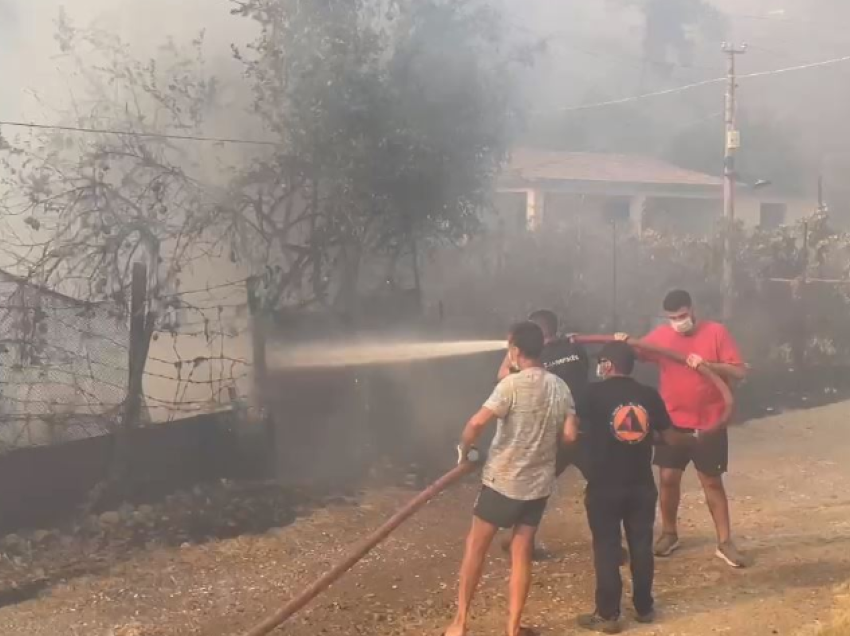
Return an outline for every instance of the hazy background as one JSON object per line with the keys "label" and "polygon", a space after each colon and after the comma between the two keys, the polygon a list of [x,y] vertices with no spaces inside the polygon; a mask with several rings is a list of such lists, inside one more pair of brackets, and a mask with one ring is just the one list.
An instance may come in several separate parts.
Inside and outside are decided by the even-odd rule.
{"label": "hazy background", "polygon": [[[538,57],[524,79],[523,92],[530,112],[524,142],[568,149],[637,152],[660,156],[701,170],[720,171],[723,84],[635,101],[629,104],[566,112],[562,109],[681,86],[723,75],[725,62],[719,47],[724,40],[749,43],[750,51],[738,61],[741,74],[771,70],[850,55],[847,26],[850,21],[850,4],[839,0],[493,0],[509,12],[509,27],[518,40],[541,43]],[[224,76],[237,70],[230,62],[230,44],[248,40],[251,22],[232,17],[227,0],[19,0],[0,0],[0,118],[49,122],[57,120],[73,100],[75,78],[57,70],[54,22],[62,5],[74,23],[94,23],[116,33],[142,57],[156,54],[157,47],[170,37],[186,42],[205,29],[209,60]],[[850,134],[844,113],[850,92],[850,61],[821,68],[742,81],[740,100],[744,148],[741,158],[742,176],[751,180],[768,178],[781,188],[812,191],[819,172],[824,172],[834,211],[843,215],[847,198],[839,179],[850,162],[847,150]],[[231,111],[223,128],[239,126]],[[209,130],[209,135],[233,131]]]}

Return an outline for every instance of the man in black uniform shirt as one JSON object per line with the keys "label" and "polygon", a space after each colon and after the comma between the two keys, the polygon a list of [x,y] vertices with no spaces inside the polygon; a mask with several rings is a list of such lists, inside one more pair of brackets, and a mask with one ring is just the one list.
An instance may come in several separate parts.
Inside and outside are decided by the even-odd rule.
{"label": "man in black uniform shirt", "polygon": [[[585,348],[569,339],[558,337],[558,316],[550,310],[536,310],[527,319],[540,327],[544,336],[544,348],[541,358],[544,368],[564,381],[570,390],[575,404],[579,406],[588,385],[589,363]],[[581,446],[578,444],[569,446],[562,446],[558,454],[556,468],[557,478],[571,465],[575,465],[581,472]],[[512,372],[510,360],[506,357],[499,370],[498,381],[502,380]],[[545,556],[545,552],[537,547],[534,556],[539,559]],[[510,549],[511,536],[503,542],[503,547],[506,551]]]}
{"label": "man in black uniform shirt", "polygon": [[620,611],[622,588],[620,572],[621,544],[621,525],[624,529],[630,554],[633,585],[633,599],[638,622],[649,623],[654,619],[653,580],[654,575],[653,530],[658,495],[652,471],[653,443],[690,444],[696,442],[692,436],[674,430],[664,403],[657,391],[639,383],[630,377],[635,365],[635,353],[625,342],[614,342],[605,346],[598,355],[597,374],[604,380],[589,386],[579,407],[584,449],[584,472],[587,482],[585,501],[588,520],[592,535],[596,579],[595,612],[578,618],[579,625],[592,631],[613,634],[621,632]]}

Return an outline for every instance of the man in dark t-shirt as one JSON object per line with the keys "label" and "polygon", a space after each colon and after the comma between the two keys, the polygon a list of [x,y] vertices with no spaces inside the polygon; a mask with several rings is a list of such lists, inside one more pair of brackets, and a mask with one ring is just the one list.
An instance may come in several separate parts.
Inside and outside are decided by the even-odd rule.
{"label": "man in dark t-shirt", "polygon": [[[545,369],[562,379],[568,386],[577,405],[583,400],[589,381],[589,364],[587,352],[583,346],[574,342],[570,337],[558,337],[558,319],[554,312],[547,310],[539,310],[531,314],[529,320],[539,325],[544,332],[545,342],[544,351],[541,359]],[[579,471],[583,472],[580,449],[579,445],[563,446],[559,451],[556,467],[556,476],[560,476],[570,465],[574,465]]]}
{"label": "man in dark t-shirt", "polygon": [[654,571],[653,538],[657,492],[652,470],[653,445],[659,442],[667,444],[691,444],[694,438],[672,428],[665,404],[656,390],[639,383],[631,377],[635,363],[635,352],[625,342],[613,342],[603,347],[598,357],[597,373],[603,380],[588,387],[579,411],[584,449],[584,474],[587,480],[585,504],[592,536],[596,577],[596,607],[594,613],[579,617],[579,626],[602,633],[619,633],[622,584],[620,573],[621,527],[625,529],[631,560],[634,603],[638,622],[649,623],[654,619],[654,603],[652,593]]}

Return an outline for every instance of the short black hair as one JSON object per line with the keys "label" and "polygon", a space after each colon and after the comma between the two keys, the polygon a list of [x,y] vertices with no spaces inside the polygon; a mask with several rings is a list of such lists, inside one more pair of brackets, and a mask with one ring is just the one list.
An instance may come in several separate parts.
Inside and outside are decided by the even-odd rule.
{"label": "short black hair", "polygon": [[598,360],[606,360],[612,363],[617,373],[624,375],[631,375],[634,370],[636,359],[636,355],[633,348],[625,342],[615,341],[606,344],[601,350],[598,356]]}
{"label": "short black hair", "polygon": [[511,328],[509,337],[512,345],[517,347],[521,353],[525,358],[535,360],[540,358],[544,347],[544,337],[542,329],[536,323],[529,321],[525,321],[514,324]]}
{"label": "short black hair", "polygon": [[665,297],[663,303],[663,309],[669,312],[673,312],[683,308],[691,308],[693,304],[691,296],[686,290],[678,289],[669,292]]}
{"label": "short black hair", "polygon": [[537,324],[540,326],[544,333],[544,337],[554,337],[558,331],[559,323],[557,315],[552,310],[541,309],[530,314],[528,320]]}

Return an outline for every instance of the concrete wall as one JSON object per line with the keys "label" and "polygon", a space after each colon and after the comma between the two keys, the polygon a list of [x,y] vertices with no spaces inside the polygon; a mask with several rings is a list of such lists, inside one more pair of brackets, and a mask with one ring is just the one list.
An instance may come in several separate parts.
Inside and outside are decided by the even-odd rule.
{"label": "concrete wall", "polygon": [[648,197],[645,204],[642,229],[666,233],[695,236],[703,236],[711,234],[717,226],[722,214],[722,202],[710,199],[691,199],[664,197]]}
{"label": "concrete wall", "polygon": [[[0,456],[0,535],[24,527],[48,526],[75,512],[93,488],[107,477],[114,438],[107,435],[67,443],[20,450]],[[252,462],[243,457],[227,416],[221,415],[186,419],[171,425],[141,429],[134,433],[131,496],[146,499],[203,481],[239,477],[247,473]]]}
{"label": "concrete wall", "polygon": [[108,305],[86,305],[19,282],[4,280],[0,285],[0,418],[0,449],[4,450],[60,442],[101,435],[111,430],[126,394],[129,338],[127,321],[115,307]]}
{"label": "concrete wall", "polygon": [[744,222],[747,227],[758,227],[760,223],[760,212],[762,204],[777,203],[785,204],[787,208],[784,224],[792,224],[814,213],[817,209],[817,203],[816,198],[772,196],[768,193],[761,193],[757,194],[739,191],[736,208],[736,217]]}
{"label": "concrete wall", "polygon": [[[638,192],[610,194],[571,192],[544,192],[537,190],[517,190],[495,194],[495,215],[487,221],[487,227],[519,231],[523,226],[521,209],[525,209],[525,226],[556,230],[579,224],[584,228],[607,227],[614,216],[621,221],[625,220],[636,230],[650,229],[659,231],[701,236],[715,231],[723,213],[723,200],[717,197],[688,197]],[[818,206],[813,198],[774,196],[767,192],[739,190],[737,194],[736,216],[749,228],[758,228],[762,220],[761,209],[763,204],[785,204],[786,212],[783,224],[792,224],[814,212]]]}

